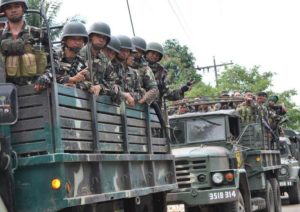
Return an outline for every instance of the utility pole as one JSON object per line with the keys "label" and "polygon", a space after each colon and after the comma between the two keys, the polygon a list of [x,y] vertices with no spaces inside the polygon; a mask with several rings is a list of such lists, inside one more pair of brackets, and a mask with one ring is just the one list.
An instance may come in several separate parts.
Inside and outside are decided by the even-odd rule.
{"label": "utility pole", "polygon": [[196,67],[197,70],[203,71],[207,70],[209,72],[210,69],[213,68],[214,68],[215,79],[216,87],[218,87],[218,78],[217,67],[220,67],[228,65],[232,65],[233,63],[232,61],[229,63],[216,64],[215,56],[213,56],[213,65],[211,66]]}
{"label": "utility pole", "polygon": [[131,12],[129,2],[130,1],[126,0],[127,4],[128,11],[130,19],[132,29],[133,35],[134,37],[135,35],[134,25],[133,22]]}

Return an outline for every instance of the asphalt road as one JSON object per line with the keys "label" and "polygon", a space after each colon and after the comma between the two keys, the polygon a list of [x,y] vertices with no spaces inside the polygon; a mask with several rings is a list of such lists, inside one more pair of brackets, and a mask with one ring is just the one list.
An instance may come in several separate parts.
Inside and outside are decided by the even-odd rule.
{"label": "asphalt road", "polygon": [[300,204],[296,204],[298,205],[283,205],[282,210],[282,212],[300,212]]}
{"label": "asphalt road", "polygon": [[283,199],[282,197],[282,212],[300,212],[300,204],[294,205],[289,205],[288,199],[284,197]]}

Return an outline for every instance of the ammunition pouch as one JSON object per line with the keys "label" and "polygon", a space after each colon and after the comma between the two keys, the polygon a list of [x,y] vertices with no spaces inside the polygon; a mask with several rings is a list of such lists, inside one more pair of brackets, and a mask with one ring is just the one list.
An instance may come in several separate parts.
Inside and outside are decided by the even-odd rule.
{"label": "ammunition pouch", "polygon": [[3,55],[6,56],[20,56],[24,54],[25,52],[25,44],[23,40],[21,39],[14,40],[10,39],[4,39],[1,43],[1,50]]}
{"label": "ammunition pouch", "polygon": [[9,56],[5,58],[5,67],[7,76],[14,77],[20,77],[21,75],[20,61],[19,56]]}
{"label": "ammunition pouch", "polygon": [[34,49],[33,52],[33,53],[35,57],[36,63],[36,67],[37,75],[42,75],[44,73],[47,66],[47,53],[45,51],[41,50]]}

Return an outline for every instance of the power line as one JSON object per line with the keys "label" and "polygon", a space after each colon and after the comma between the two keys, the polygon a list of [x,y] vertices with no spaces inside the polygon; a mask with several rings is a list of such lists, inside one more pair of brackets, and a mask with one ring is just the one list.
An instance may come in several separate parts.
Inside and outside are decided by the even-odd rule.
{"label": "power line", "polygon": [[131,14],[129,3],[129,2],[130,1],[126,0],[127,4],[128,11],[130,19],[132,29],[133,35],[134,36],[135,36],[135,32],[134,28],[133,21]]}
{"label": "power line", "polygon": [[182,29],[188,38],[189,38],[189,36],[186,30],[184,25],[180,19],[180,18],[177,13],[170,0],[168,0],[169,5],[176,18]]}
{"label": "power line", "polygon": [[218,78],[217,67],[220,67],[229,65],[233,65],[233,62],[232,61],[229,63],[216,64],[215,57],[214,55],[213,57],[213,61],[214,65],[208,66],[199,67],[199,66],[195,68],[198,70],[203,71],[207,70],[209,72],[210,69],[213,68],[214,68],[215,78],[216,87],[218,87]]}

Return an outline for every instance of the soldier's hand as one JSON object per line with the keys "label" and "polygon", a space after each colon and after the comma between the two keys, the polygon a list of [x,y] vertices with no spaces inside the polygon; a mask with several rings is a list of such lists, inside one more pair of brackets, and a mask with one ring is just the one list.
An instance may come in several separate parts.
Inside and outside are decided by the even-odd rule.
{"label": "soldier's hand", "polygon": [[97,96],[99,96],[99,94],[101,90],[101,86],[99,85],[92,85],[90,89],[90,92]]}
{"label": "soldier's hand", "polygon": [[128,104],[128,105],[133,107],[134,105],[135,107],[135,101],[133,97],[132,97],[130,93],[123,93],[125,100],[126,104]]}
{"label": "soldier's hand", "polygon": [[82,72],[78,72],[75,76],[69,78],[69,82],[71,83],[75,83],[80,82],[85,80],[85,72],[81,71]]}
{"label": "soldier's hand", "polygon": [[85,76],[86,76],[90,73],[89,72],[88,68],[84,68],[86,69],[82,69],[79,73],[80,73]]}
{"label": "soldier's hand", "polygon": [[39,76],[39,77],[36,81],[34,87],[35,90],[38,91],[38,92],[43,90],[44,89],[45,89],[50,86],[51,82],[51,76],[48,75],[50,74],[46,74]]}

